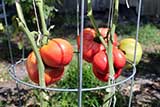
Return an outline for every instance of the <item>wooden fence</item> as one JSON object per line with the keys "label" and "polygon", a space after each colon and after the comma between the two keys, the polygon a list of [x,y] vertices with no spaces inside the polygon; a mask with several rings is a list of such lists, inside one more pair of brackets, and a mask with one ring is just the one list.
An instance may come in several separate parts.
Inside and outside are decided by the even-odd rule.
{"label": "wooden fence", "polygon": [[[160,15],[160,0],[142,0],[142,15]],[[92,0],[92,2],[93,10],[98,11],[103,11],[107,9],[108,7],[109,9],[110,0]],[[76,1],[78,0],[64,0],[64,9],[67,9],[68,12],[68,10],[71,11],[76,11]],[[132,7],[136,7],[136,11],[138,11],[138,1],[140,0],[128,0],[130,6]],[[120,4],[124,4],[124,5],[126,4],[126,0],[120,0]],[[87,10],[87,6],[85,2],[85,11]],[[86,3],[87,0],[85,0]]]}

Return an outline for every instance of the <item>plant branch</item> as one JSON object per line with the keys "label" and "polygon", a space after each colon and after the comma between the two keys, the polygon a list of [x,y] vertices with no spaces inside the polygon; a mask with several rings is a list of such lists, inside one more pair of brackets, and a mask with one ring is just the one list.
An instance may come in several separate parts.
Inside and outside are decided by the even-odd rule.
{"label": "plant branch", "polygon": [[24,22],[25,22],[24,17],[22,11],[23,10],[18,10],[22,8],[21,7],[19,3],[17,2],[16,1],[16,6],[19,6],[17,8],[18,16],[21,16],[18,18],[16,18],[18,23],[19,28],[23,30],[21,31],[24,31],[26,34],[31,44],[33,50],[36,56],[38,63],[38,67],[40,75],[39,74],[40,81],[40,85],[43,87],[45,87],[45,83],[43,75],[44,73],[44,68],[45,70],[43,62],[40,55],[39,51],[36,45],[36,42],[35,42],[33,33],[29,31],[28,27],[27,26]]}
{"label": "plant branch", "polygon": [[113,22],[111,27],[111,31],[109,43],[109,48],[108,49],[109,53],[108,58],[110,62],[110,64],[108,65],[112,66],[110,70],[110,76],[113,77],[115,73],[114,71],[113,62],[113,53],[112,55],[113,46],[112,42],[114,38],[114,35],[115,31],[118,18],[118,14],[119,4],[119,0],[115,0],[114,12],[113,17]]}
{"label": "plant branch", "polygon": [[37,7],[38,7],[41,21],[43,34],[47,36],[49,35],[49,33],[47,29],[47,26],[45,20],[43,6],[43,0],[35,0],[36,2]]}
{"label": "plant branch", "polygon": [[98,29],[98,25],[97,27],[93,14],[92,7],[92,0],[88,0],[88,12],[87,16],[89,17],[92,24],[97,33],[96,37],[97,36],[98,36],[101,42],[105,48],[106,49],[106,53],[107,55],[107,51],[108,47],[104,39],[101,35],[101,34]]}
{"label": "plant branch", "polygon": [[45,20],[43,6],[43,0],[35,0],[36,2],[36,4],[38,8],[40,16],[42,28],[43,34],[44,36],[42,40],[42,44],[46,44],[48,41],[49,31],[47,30],[47,26]]}
{"label": "plant branch", "polygon": [[[114,38],[114,35],[115,31],[118,18],[118,14],[119,4],[119,0],[115,0],[114,7],[113,20],[112,18],[113,21],[111,22],[113,22],[111,26],[111,30],[110,37],[108,44],[109,45],[108,49],[108,53],[109,67],[109,75],[112,77],[114,77],[115,71],[114,72],[113,59],[113,53],[112,55],[113,51],[112,53],[113,47],[113,46],[112,42]],[[106,95],[106,99],[108,99],[112,96],[113,96],[115,90],[111,88],[115,88],[116,87],[111,87],[109,92],[107,96]],[[114,78],[109,78],[109,82],[108,83],[109,85],[113,83],[111,82],[114,81]],[[105,107],[109,105],[109,100],[108,100]]]}
{"label": "plant branch", "polygon": [[[108,57],[109,67],[109,75],[112,77],[114,77],[115,71],[114,72],[113,59],[113,53],[112,55],[113,51],[112,53],[113,48],[113,44],[112,43],[115,31],[117,21],[118,17],[118,10],[119,4],[119,0],[116,0],[114,6],[115,4],[114,9],[114,13],[112,21],[113,19],[113,21],[111,29],[111,32],[109,32],[110,37],[108,42],[108,46],[104,39],[101,35],[96,24],[95,20],[93,16],[92,5],[92,0],[88,0],[88,12],[87,16],[89,17],[92,24],[97,33],[96,37],[97,36],[98,36],[101,42],[104,46],[106,50],[106,53]],[[107,101],[103,106],[105,107],[109,107],[110,105],[110,100],[111,98],[114,94],[115,93],[111,91],[113,91],[112,88],[109,88],[108,95],[104,98],[108,100]],[[109,85],[113,84],[112,81],[113,80],[114,82],[114,78],[110,78],[109,76],[108,86]],[[115,88],[114,86],[113,88]]]}
{"label": "plant branch", "polygon": [[19,0],[15,0],[17,1],[15,3],[18,15],[19,18],[24,25],[26,27],[27,27],[24,17],[21,6],[19,3]]}
{"label": "plant branch", "polygon": [[[20,5],[18,0],[14,3],[16,3],[16,7],[19,18],[16,18],[18,23],[18,27],[26,34],[31,44],[33,50],[35,54],[38,64],[39,78],[39,82],[41,87],[46,87],[45,83],[44,74],[45,69],[42,59],[40,55],[39,50],[36,44],[34,37],[35,36],[33,32],[30,32],[25,22],[24,15],[23,17],[22,9]],[[40,96],[41,102],[42,107],[44,107],[43,97],[44,97],[43,92],[40,93],[42,96]]]}

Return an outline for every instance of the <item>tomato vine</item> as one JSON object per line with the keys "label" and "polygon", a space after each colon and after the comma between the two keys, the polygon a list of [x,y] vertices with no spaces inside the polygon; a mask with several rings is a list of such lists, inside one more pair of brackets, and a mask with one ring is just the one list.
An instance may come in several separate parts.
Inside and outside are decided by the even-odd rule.
{"label": "tomato vine", "polygon": [[[112,84],[112,80],[113,82],[115,78],[114,79],[115,70],[114,72],[113,59],[113,53],[112,55],[113,46],[112,42],[114,38],[114,36],[113,36],[115,32],[117,20],[118,20],[118,12],[119,4],[119,0],[113,0],[114,4],[113,8],[114,6],[113,13],[114,11],[113,15],[113,19],[111,19],[111,23],[112,21],[111,25],[110,32],[107,34],[111,36],[110,37],[108,43],[106,43],[104,39],[101,35],[95,22],[95,21],[92,10],[92,0],[88,0],[88,14],[87,14],[90,19],[91,22],[93,26],[97,33],[97,35],[99,38],[101,42],[104,46],[106,49],[106,53],[108,57],[109,71],[109,75],[110,75],[108,83],[108,85]],[[107,98],[104,98],[108,100],[106,104],[105,105],[105,106],[109,106],[109,100],[113,95],[115,93],[110,90],[112,89],[111,87],[109,92],[108,90],[109,94],[105,97]]]}
{"label": "tomato vine", "polygon": [[[45,67],[44,66],[42,59],[40,55],[39,50],[36,43],[34,39],[34,35],[35,37],[34,33],[29,30],[25,21],[24,17],[20,3],[20,2],[21,1],[17,0],[15,2],[18,15],[18,18],[16,18],[18,23],[19,28],[26,33],[27,36],[31,44],[33,50],[35,54],[36,58],[38,62],[38,66],[39,76],[40,86],[42,87],[46,87],[44,76]],[[40,14],[41,12],[41,17],[43,21],[44,21],[44,16],[42,16],[43,14],[43,3],[42,5],[43,1],[41,0],[36,0],[36,5],[38,6],[39,10]],[[41,94],[40,98],[41,106],[44,107],[45,107],[44,101],[43,97],[44,99],[44,93],[42,90],[41,93],[39,94]],[[46,36],[47,34],[48,36],[48,32],[45,30],[47,29],[46,26],[45,22],[42,23],[44,34],[45,33],[47,32]]]}

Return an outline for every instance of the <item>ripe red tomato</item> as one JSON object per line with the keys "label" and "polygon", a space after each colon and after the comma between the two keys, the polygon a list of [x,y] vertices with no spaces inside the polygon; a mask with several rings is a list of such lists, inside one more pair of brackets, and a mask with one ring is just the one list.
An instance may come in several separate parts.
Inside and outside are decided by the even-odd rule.
{"label": "ripe red tomato", "polygon": [[123,52],[116,47],[114,45],[113,50],[113,56],[114,64],[115,68],[120,69],[118,68],[123,68],[125,66],[126,62],[126,58]]}
{"label": "ripe red tomato", "polygon": [[[101,81],[103,82],[107,82],[109,78],[109,73],[103,74],[100,73],[96,70],[98,69],[93,67],[93,72],[96,77],[97,78]],[[119,70],[116,70],[114,77],[114,79],[118,78],[122,72],[122,69],[117,69]]]}
{"label": "ripe red tomato", "polygon": [[101,51],[99,52],[94,56],[93,61],[92,63],[93,67],[96,71],[97,72],[101,74],[105,74],[109,72],[109,69],[108,58],[104,51]]}
{"label": "ripe red tomato", "polygon": [[[103,51],[98,52],[95,56],[94,56],[92,64],[93,70],[94,75],[100,80],[102,81],[106,81],[106,82],[108,81],[109,67],[107,54]],[[122,69],[125,65],[126,61],[126,59],[122,51],[120,51],[117,47],[113,47],[113,55],[114,67],[116,71],[114,77],[115,79],[118,78],[122,71]]]}
{"label": "ripe red tomato", "polygon": [[[105,49],[102,44],[98,43],[94,40],[96,36],[96,34],[95,30],[94,30],[90,28],[85,28],[83,31],[83,56],[84,60],[89,61],[87,62],[92,62],[94,55],[101,50],[104,50]],[[77,40],[78,48],[80,48],[80,36],[77,36]]]}
{"label": "ripe red tomato", "polygon": [[63,39],[57,38],[50,40],[47,45],[42,46],[40,49],[40,53],[45,64],[51,67],[62,67],[68,64],[69,64],[72,59],[73,55],[73,48],[71,44],[67,41]]}
{"label": "ripe red tomato", "polygon": [[[109,28],[99,28],[99,30],[101,34],[104,38],[106,37],[109,30]],[[114,33],[113,37],[114,35],[113,40],[113,44],[114,46],[118,46],[118,38],[116,33]],[[107,38],[110,38],[110,36],[109,34]],[[107,40],[106,41],[107,43]]]}
{"label": "ripe red tomato", "polygon": [[[26,68],[29,76],[32,81],[38,84],[39,84],[39,80],[38,71],[37,63],[35,55],[33,52],[31,52],[28,57],[26,63]],[[45,67],[45,74],[44,76],[46,85],[49,85],[56,82],[57,81],[61,79],[64,73],[64,67],[55,68],[49,67]]]}
{"label": "ripe red tomato", "polygon": [[[85,28],[83,31],[83,56],[84,60],[86,60],[88,62],[92,62],[94,55],[100,51],[105,50],[104,46],[103,46],[98,37],[96,37],[96,33],[97,34],[95,30],[91,28]],[[107,34],[108,30],[108,28],[99,28],[99,30],[101,34],[101,36],[103,36],[105,38]],[[113,44],[117,45],[118,44],[117,40],[117,36],[115,33],[114,38]],[[80,47],[80,36],[77,36],[77,43],[79,49]],[[107,40],[106,38],[106,42],[107,44]]]}

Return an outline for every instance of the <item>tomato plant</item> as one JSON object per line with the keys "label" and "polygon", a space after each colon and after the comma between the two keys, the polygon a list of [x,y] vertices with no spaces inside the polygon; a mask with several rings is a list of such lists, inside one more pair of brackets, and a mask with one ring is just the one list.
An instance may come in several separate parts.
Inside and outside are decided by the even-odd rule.
{"label": "tomato plant", "polygon": [[96,71],[100,73],[101,74],[105,74],[109,72],[109,68],[108,59],[104,51],[100,51],[102,52],[99,52],[94,56],[92,64],[93,64],[93,68],[97,70]]}
{"label": "tomato plant", "polygon": [[[96,77],[97,78],[101,81],[103,82],[107,82],[109,78],[109,72],[105,74],[100,74],[102,73],[98,72],[97,68],[93,67],[93,72]],[[122,72],[122,69],[117,69],[114,76],[115,79],[119,77]]]}
{"label": "tomato plant", "polygon": [[[39,84],[39,75],[38,77],[39,73],[38,70],[37,61],[34,53],[32,51],[27,58],[26,64],[26,68],[29,76],[32,81],[38,84]],[[64,67],[55,68],[51,67],[45,66],[45,74],[44,76],[45,80],[45,84],[48,85],[49,85],[56,82],[57,81],[61,79],[64,73]]]}
{"label": "tomato plant", "polygon": [[45,64],[51,67],[62,67],[68,64],[69,64],[72,59],[73,53],[73,48],[71,44],[67,41],[63,39],[57,38],[50,40],[47,45],[42,46],[40,49],[40,53]]}
{"label": "tomato plant", "polygon": [[[45,73],[44,78],[45,76],[45,81],[46,85],[49,85],[61,79],[62,76],[64,72],[64,66],[68,64],[69,64],[72,59],[73,53],[73,48],[69,42],[63,39],[58,38],[54,38],[56,39],[49,40],[48,44],[47,44],[43,46],[39,49],[40,53],[41,56],[45,66]],[[26,66],[29,76],[32,81],[36,83],[39,83],[39,80],[37,62],[36,58],[33,52],[31,53],[30,53],[27,59]]]}
{"label": "tomato plant", "polygon": [[[101,28],[97,29],[99,30],[102,36],[103,36],[106,41],[108,41],[108,40],[110,37],[110,35],[108,35],[109,31],[109,28]],[[117,34],[115,32],[114,34],[113,37],[114,35],[113,40],[113,45],[116,46],[118,45],[118,41]]]}
{"label": "tomato plant", "polygon": [[[95,54],[101,50],[105,49],[104,48],[102,44],[96,42],[95,40],[96,34],[95,30],[94,30],[90,28],[85,28],[83,31],[83,57],[86,61],[91,62]],[[77,36],[77,40],[78,48],[80,47],[80,36]]]}
{"label": "tomato plant", "polygon": [[[107,55],[104,51],[100,51],[102,52],[99,52],[94,56],[92,64],[93,70],[94,75],[100,80],[103,81],[108,81],[109,69],[108,59]],[[114,67],[116,71],[114,77],[114,78],[118,78],[122,71],[122,69],[125,65],[126,63],[126,59],[122,51],[121,51],[116,47],[114,45],[113,50],[113,59]]]}
{"label": "tomato plant", "polygon": [[[100,51],[105,50],[104,46],[102,45],[101,41],[100,41],[98,36],[97,35],[96,37],[97,33],[94,29],[90,28],[85,28],[83,31],[83,56],[84,60],[86,60],[88,62],[92,62],[94,55]],[[99,30],[101,34],[101,35],[105,40],[107,44],[109,37],[109,35],[107,38],[107,34],[109,30],[107,29],[109,28],[99,28]],[[117,36],[118,35],[114,34],[114,39],[113,44],[116,45],[118,44],[117,40]],[[80,36],[77,36],[77,43],[79,49],[80,47]]]}
{"label": "tomato plant", "polygon": [[126,62],[126,58],[124,54],[121,50],[114,46],[113,49],[113,59],[115,68],[123,68],[125,66]]}

